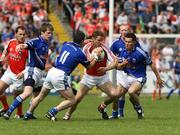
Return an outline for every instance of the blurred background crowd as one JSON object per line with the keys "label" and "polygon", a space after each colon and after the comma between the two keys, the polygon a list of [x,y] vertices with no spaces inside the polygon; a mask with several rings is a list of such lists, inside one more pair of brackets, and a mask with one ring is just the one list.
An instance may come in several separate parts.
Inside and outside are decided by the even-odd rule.
{"label": "blurred background crowd", "polygon": [[[114,13],[114,32],[118,34],[119,25],[124,24],[129,24],[132,28],[133,32],[140,34],[141,33],[162,33],[160,34],[169,33],[178,33],[179,30],[180,32],[180,4],[178,0],[115,0]],[[67,9],[65,5],[66,10],[72,9],[73,14],[74,15],[70,17],[71,21],[71,26],[76,30],[80,29],[85,31],[87,35],[91,35],[93,31],[93,30],[98,29],[105,32],[108,32],[108,26],[109,18],[108,14],[109,10],[109,1],[107,0],[62,0],[71,8]]]}

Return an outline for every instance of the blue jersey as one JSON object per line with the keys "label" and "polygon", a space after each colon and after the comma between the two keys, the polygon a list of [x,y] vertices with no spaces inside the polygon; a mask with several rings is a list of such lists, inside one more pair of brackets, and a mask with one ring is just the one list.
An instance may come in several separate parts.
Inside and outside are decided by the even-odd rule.
{"label": "blue jersey", "polygon": [[[110,49],[118,58],[120,63],[121,61],[122,63],[122,61],[119,56],[120,56],[121,52],[121,51],[125,49],[125,44],[124,40],[120,37],[120,38],[114,41]],[[140,46],[139,42],[136,42],[135,46],[137,47],[141,47]]]}
{"label": "blue jersey", "polygon": [[41,69],[41,70],[45,69],[45,66],[48,55],[48,45],[47,41],[46,41],[40,36],[31,40],[26,43],[28,45],[29,55],[28,66],[31,67],[36,67]]}
{"label": "blue jersey", "polygon": [[61,51],[55,62],[54,66],[57,68],[62,70],[69,75],[70,75],[72,71],[76,68],[79,63],[81,63],[84,67],[85,65],[85,67],[89,65],[90,63],[87,59],[84,53],[80,47],[80,46],[73,42],[65,42],[62,47]]}
{"label": "blue jersey", "polygon": [[125,73],[132,75],[138,78],[141,77],[145,78],[146,76],[146,66],[152,64],[151,58],[150,57],[147,52],[145,52],[142,48],[138,47],[135,47],[133,51],[131,52],[129,52],[125,49],[122,50],[120,56],[119,56],[122,60],[127,59],[130,65],[124,68],[123,69]]}
{"label": "blue jersey", "polygon": [[175,74],[180,74],[180,62],[175,62],[174,64],[174,68]]}

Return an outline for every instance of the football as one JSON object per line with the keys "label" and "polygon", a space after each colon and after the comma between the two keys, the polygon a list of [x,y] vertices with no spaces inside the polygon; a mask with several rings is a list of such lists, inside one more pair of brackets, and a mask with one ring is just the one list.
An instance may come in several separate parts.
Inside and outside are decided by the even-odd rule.
{"label": "football", "polygon": [[98,47],[94,49],[91,53],[91,57],[95,57],[93,56],[97,54],[94,53],[99,53],[100,51],[100,56],[98,57],[98,61],[102,61],[104,59],[105,55],[105,53],[102,47]]}

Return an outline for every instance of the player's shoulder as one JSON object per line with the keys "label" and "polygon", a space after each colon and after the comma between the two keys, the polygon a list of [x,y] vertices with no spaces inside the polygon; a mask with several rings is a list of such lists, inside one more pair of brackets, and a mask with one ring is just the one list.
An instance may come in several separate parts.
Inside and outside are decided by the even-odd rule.
{"label": "player's shoulder", "polygon": [[112,43],[112,45],[116,44],[120,42],[120,41],[119,37],[118,39],[115,39]]}
{"label": "player's shoulder", "polygon": [[112,47],[117,47],[121,48],[125,46],[125,45],[124,41],[120,38],[119,38],[115,40],[114,40],[112,44]]}
{"label": "player's shoulder", "polygon": [[7,45],[16,43],[17,41],[17,39],[12,39],[8,41]]}
{"label": "player's shoulder", "polygon": [[137,54],[141,55],[145,57],[149,56],[148,55],[148,52],[147,52],[140,47],[141,46],[136,46],[136,50]]}
{"label": "player's shoulder", "polygon": [[36,37],[31,39],[27,42],[40,42],[40,38],[39,37]]}

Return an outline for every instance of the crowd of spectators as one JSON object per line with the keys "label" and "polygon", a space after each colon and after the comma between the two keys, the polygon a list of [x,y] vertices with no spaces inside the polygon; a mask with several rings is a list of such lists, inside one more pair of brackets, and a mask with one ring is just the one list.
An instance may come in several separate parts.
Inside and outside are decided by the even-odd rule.
{"label": "crowd of spectators", "polygon": [[[118,34],[118,26],[122,24],[129,24],[132,28],[133,32],[140,34],[141,33],[157,33],[161,34],[168,33],[166,34],[175,33],[179,33],[180,29],[180,1],[178,0],[115,0],[114,9],[114,32]],[[91,35],[94,30],[100,29],[101,31],[108,32],[108,26],[109,18],[108,14],[109,10],[109,0],[63,0],[64,3],[68,5],[73,12],[73,17],[71,17],[71,25],[74,30],[84,30],[88,36]]]}

